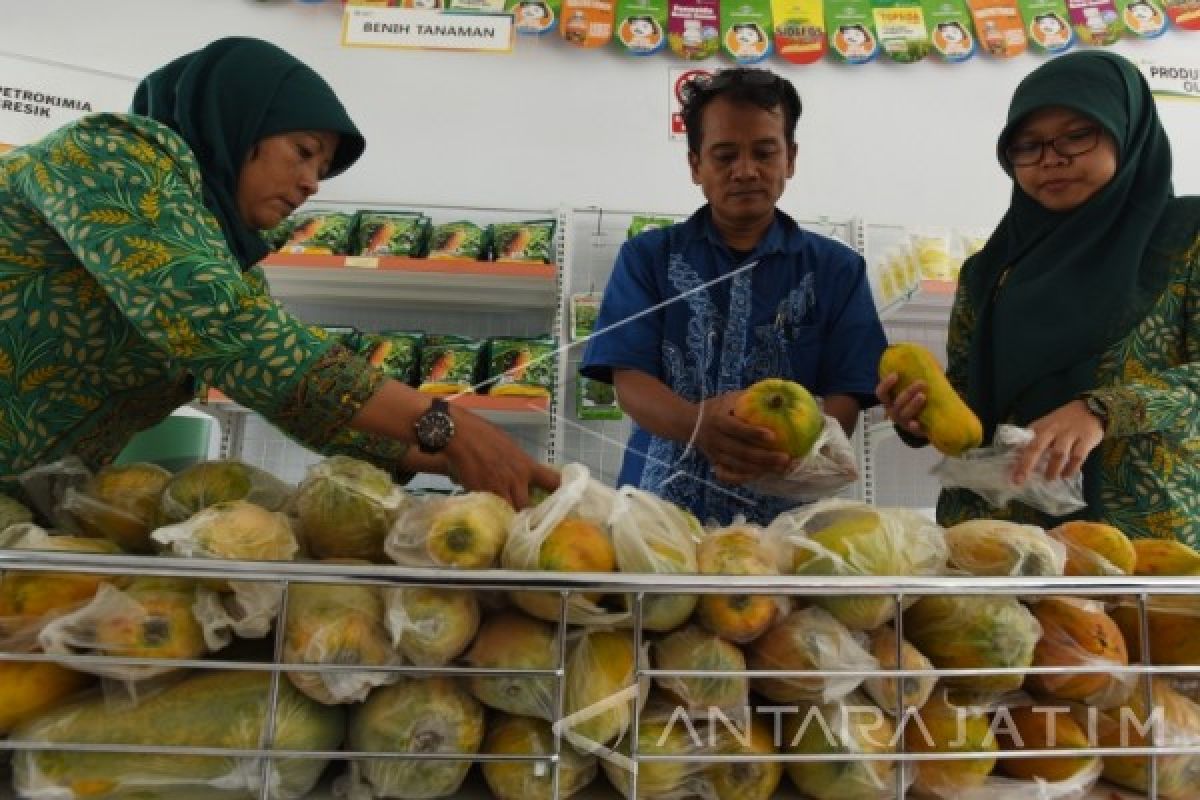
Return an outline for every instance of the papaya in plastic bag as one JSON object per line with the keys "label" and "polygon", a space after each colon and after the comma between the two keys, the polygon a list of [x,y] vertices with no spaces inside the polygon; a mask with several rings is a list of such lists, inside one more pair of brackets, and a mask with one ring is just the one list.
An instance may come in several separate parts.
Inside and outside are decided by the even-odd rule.
{"label": "papaya in plastic bag", "polygon": [[486,569],[495,565],[503,550],[514,514],[512,507],[502,497],[486,492],[472,492],[466,494],[441,497],[432,496],[418,499],[409,504],[396,520],[385,542],[385,552],[396,563],[409,566],[438,566],[465,569]]}

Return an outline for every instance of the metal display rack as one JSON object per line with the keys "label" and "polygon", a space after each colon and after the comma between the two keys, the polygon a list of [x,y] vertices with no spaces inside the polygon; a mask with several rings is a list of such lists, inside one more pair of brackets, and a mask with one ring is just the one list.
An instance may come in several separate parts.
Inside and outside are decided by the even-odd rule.
{"label": "metal display rack", "polygon": [[[192,747],[0,740],[0,751],[56,751],[211,756],[248,760],[260,777],[253,789],[259,800],[269,800],[272,759],[311,759],[338,761],[373,759],[503,761],[542,762],[554,771],[555,799],[563,742],[555,728],[553,752],[525,755],[351,751],[316,751],[279,748],[273,740],[280,686],[287,672],[390,672],[410,676],[506,676],[554,679],[554,720],[563,718],[568,599],[579,592],[622,593],[632,595],[632,636],[638,653],[647,639],[640,614],[645,597],[666,594],[768,594],[798,598],[860,595],[891,598],[898,610],[910,598],[943,595],[994,595],[1028,597],[1037,595],[1124,596],[1135,597],[1141,625],[1140,653],[1151,653],[1147,621],[1148,598],[1169,595],[1195,595],[1200,589],[1196,578],[887,578],[849,578],[545,573],[497,570],[463,571],[319,563],[245,562],[0,550],[0,571],[108,574],[280,583],[284,598],[276,624],[271,657],[257,660],[185,660],[0,652],[2,660],[31,662],[52,661],[67,665],[151,665],[216,670],[250,670],[270,673],[268,711],[257,748]],[[505,669],[288,663],[282,657],[289,587],[299,584],[336,584],[388,587],[428,587],[478,591],[540,590],[559,594],[555,666],[551,669]],[[892,761],[907,765],[920,761],[1004,757],[1006,752],[1025,758],[1085,756],[1150,756],[1149,790],[1145,797],[1157,800],[1158,757],[1186,754],[1200,758],[1200,741],[1163,742],[1156,714],[1148,715],[1149,745],[986,752],[906,752],[901,736],[896,752],[753,755],[656,755],[640,753],[634,735],[630,757],[637,764],[669,761],[705,763]],[[939,669],[676,671],[648,668],[639,663],[635,669],[635,684],[660,678],[729,677],[817,678],[824,677],[947,677],[1015,674],[1123,673],[1138,678],[1146,709],[1154,706],[1150,678],[1161,675],[1200,675],[1200,665],[1176,666],[1133,664],[1126,667],[1048,667],[977,669]],[[598,780],[582,797],[614,800],[620,795]],[[895,799],[910,797],[903,769],[896,769]],[[896,615],[897,663],[903,634],[903,615]],[[638,731],[640,707],[633,705],[631,730]],[[468,789],[451,796],[458,800],[477,796]],[[1097,798],[1125,797],[1106,788]],[[631,793],[636,795],[637,770],[633,771]],[[777,798],[795,797],[782,788]],[[900,707],[896,719],[903,719],[905,708]]]}

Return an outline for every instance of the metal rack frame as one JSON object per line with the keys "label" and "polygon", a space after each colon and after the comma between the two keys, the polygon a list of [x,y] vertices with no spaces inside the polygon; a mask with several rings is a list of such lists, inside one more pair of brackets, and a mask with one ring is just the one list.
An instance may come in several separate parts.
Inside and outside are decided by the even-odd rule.
{"label": "metal rack frame", "polygon": [[[270,672],[271,678],[267,713],[259,748],[157,746],[0,740],[0,751],[31,750],[196,755],[262,760],[258,797],[269,799],[272,759],[408,759],[545,762],[554,766],[554,795],[557,799],[562,735],[554,726],[554,752],[516,756],[463,753],[424,754],[383,752],[289,750],[275,747],[274,736],[280,681],[285,672],[385,672],[413,675],[552,677],[556,682],[554,720],[562,720],[564,704],[568,598],[582,592],[633,594],[633,639],[638,653],[646,639],[641,612],[644,596],[664,594],[761,594],[793,596],[887,596],[902,610],[906,598],[940,595],[1032,595],[1135,596],[1141,628],[1140,653],[1150,655],[1147,602],[1152,595],[1200,595],[1200,582],[1195,578],[1075,578],[969,578],[951,577],[899,578],[857,577],[731,576],[554,573],[501,570],[467,571],[316,563],[248,562],[0,550],[0,569],[31,572],[84,573],[282,583],[283,598],[270,661],[123,658],[106,656],[0,652],[0,660],[73,664],[145,665]],[[552,592],[560,595],[556,664],[553,669],[505,669],[288,663],[283,659],[288,587],[294,583]],[[634,734],[629,755],[634,764],[657,762],[747,763],[764,762],[892,761],[904,765],[923,760],[954,760],[1018,755],[1022,758],[1113,755],[1150,757],[1148,799],[1157,799],[1157,756],[1200,753],[1200,743],[1160,745],[1157,715],[1148,714],[1151,745],[1138,747],[1090,747],[1016,751],[908,753],[901,743],[896,752],[872,753],[745,755],[731,754],[647,755],[639,752]],[[1153,707],[1152,675],[1200,675],[1200,665],[1176,666],[1133,664],[1126,667],[1068,667],[835,670],[747,670],[735,671],[651,669],[636,663],[633,685],[663,677],[873,677],[888,678],[1036,674],[1120,673],[1140,677],[1147,710]],[[896,770],[896,799],[907,797],[906,767]],[[902,664],[903,614],[896,617],[897,664]],[[637,732],[641,709],[634,703],[630,730]],[[636,796],[637,768],[632,771],[631,796]],[[904,719],[905,709],[899,705],[896,719]]]}

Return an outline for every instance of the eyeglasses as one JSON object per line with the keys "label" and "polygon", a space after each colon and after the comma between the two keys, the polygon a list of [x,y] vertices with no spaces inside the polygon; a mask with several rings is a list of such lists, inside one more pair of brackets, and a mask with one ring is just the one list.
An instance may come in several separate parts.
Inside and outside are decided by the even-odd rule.
{"label": "eyeglasses", "polygon": [[1099,127],[1092,126],[1074,130],[1049,139],[1041,140],[1028,140],[1015,142],[1005,147],[1004,155],[1013,166],[1031,166],[1041,161],[1047,145],[1057,154],[1064,157],[1072,157],[1086,154],[1098,146],[1100,135]]}

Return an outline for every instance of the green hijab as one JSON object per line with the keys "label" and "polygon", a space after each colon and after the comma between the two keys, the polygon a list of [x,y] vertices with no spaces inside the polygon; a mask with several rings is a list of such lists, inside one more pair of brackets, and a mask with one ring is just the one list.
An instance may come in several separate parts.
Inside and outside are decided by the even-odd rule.
{"label": "green hijab", "polygon": [[[979,310],[971,341],[967,402],[982,417],[988,442],[997,424],[1010,419],[1024,426],[1093,388],[1101,355],[1142,320],[1165,289],[1168,273],[1161,259],[1143,258],[1155,240],[1156,229],[1173,195],[1171,150],[1145,79],[1128,60],[1109,52],[1085,51],[1054,58],[1028,75],[1016,89],[996,148],[1003,168],[1011,177],[1013,170],[1003,154],[1010,136],[1031,112],[1051,106],[1066,107],[1094,119],[1116,139],[1119,163],[1114,178],[1085,204],[1068,212],[1049,212],[1014,183],[1010,207],[983,249],[964,266],[962,281],[969,300]],[[1005,268],[1012,267],[999,292],[996,287]]]}
{"label": "green hijab", "polygon": [[269,136],[299,130],[322,130],[340,133],[339,144],[332,163],[330,177],[341,173],[357,160],[365,148],[365,140],[328,84],[313,70],[277,46],[254,38],[230,37],[217,40],[202,49],[179,58],[147,76],[135,90],[131,113],[149,117],[173,129],[186,141],[198,161],[203,178],[205,205],[216,217],[236,258],[245,269],[260,261],[269,251],[260,234],[243,222],[236,202],[237,182],[241,167],[258,141]]}

